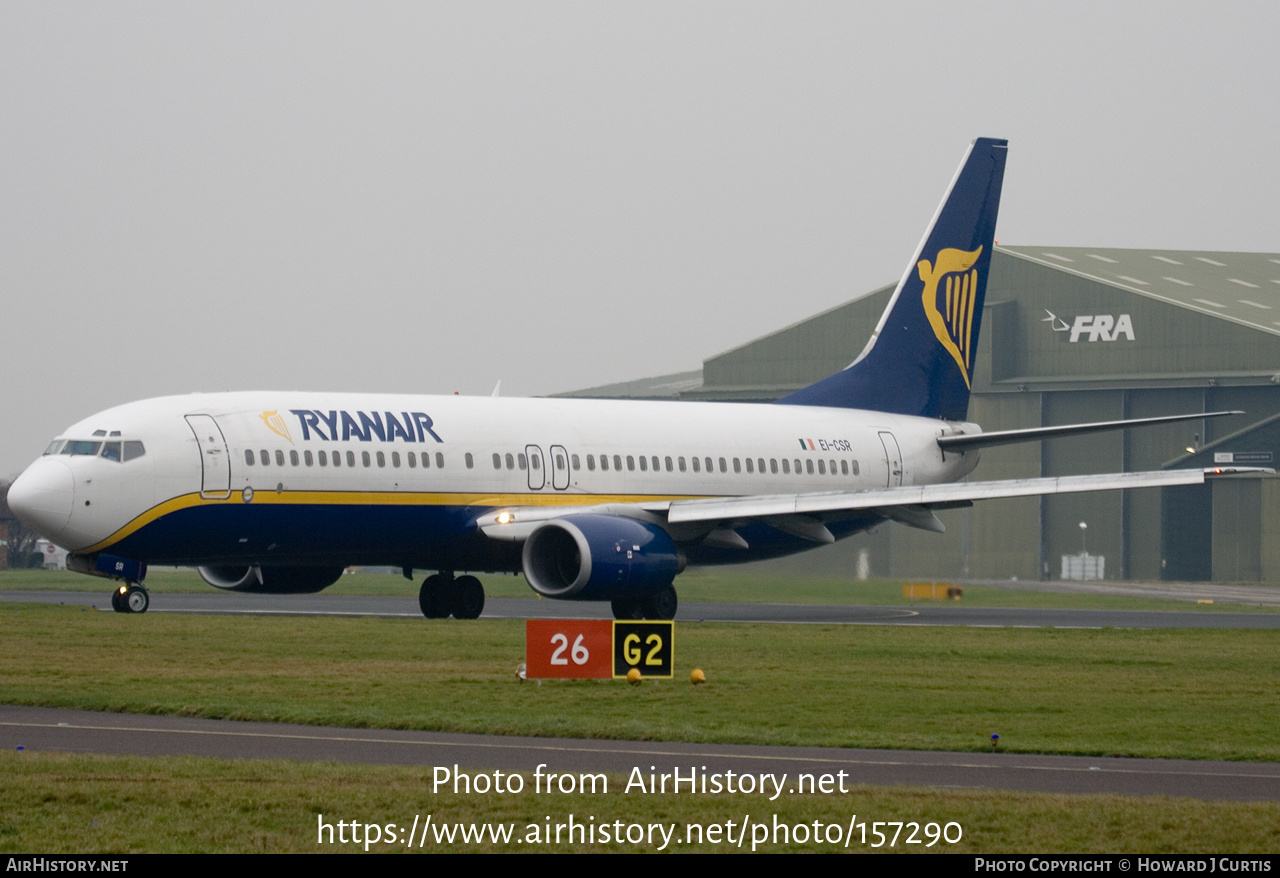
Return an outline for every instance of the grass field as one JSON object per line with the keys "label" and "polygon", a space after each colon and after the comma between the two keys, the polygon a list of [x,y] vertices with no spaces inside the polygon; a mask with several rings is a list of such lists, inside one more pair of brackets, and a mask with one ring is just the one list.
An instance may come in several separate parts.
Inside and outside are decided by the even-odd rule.
{"label": "grass field", "polygon": [[[686,824],[741,823],[746,816],[771,828],[775,816],[781,823],[848,827],[851,816],[868,826],[865,847],[858,832],[849,851],[873,851],[872,821],[929,821],[959,825],[959,843],[907,844],[903,833],[894,851],[970,853],[1202,852],[1271,853],[1280,848],[1280,803],[1246,804],[1167,799],[856,787],[846,794],[785,796],[772,803],[759,796],[624,795],[616,792],[623,779],[613,777],[609,794],[579,795],[551,802],[528,791],[516,796],[433,794],[431,769],[287,762],[0,753],[0,852],[126,853],[131,852],[364,852],[364,844],[317,844],[319,824],[344,821],[397,826],[402,837],[416,816],[439,823],[511,824],[516,835],[505,843],[437,842],[433,833],[423,851],[597,852],[654,850],[660,842],[582,844],[542,840],[547,822],[565,824],[571,811],[580,824],[624,823],[677,825],[666,850],[682,852],[737,850],[727,843],[677,844]],[[843,844],[817,843],[807,834],[803,843],[779,835],[775,844],[765,837],[758,851],[842,851]],[[369,851],[406,851],[404,844],[375,843]],[[752,849],[749,835],[742,850]]]}
{"label": "grass field", "polygon": [[[580,737],[963,750],[985,748],[992,732],[1014,751],[1253,760],[1280,760],[1280,659],[1275,632],[1244,630],[1072,630],[683,623],[676,630],[676,680],[629,688],[605,680],[519,685],[513,672],[523,656],[524,623],[498,620],[467,623],[426,619],[220,617],[154,614],[127,616],[71,607],[0,604],[6,657],[0,700],[10,703],[320,724]],[[704,668],[711,683],[695,689],[683,681],[694,666]]]}
{"label": "grass field", "polygon": [[[517,683],[514,671],[524,652],[520,622],[124,615],[72,607],[0,604],[0,635],[5,657],[0,702],[338,725],[603,738],[983,750],[994,731],[1010,751],[1280,761],[1280,659],[1275,632],[918,628],[680,623],[676,632],[676,680],[629,687],[611,682]],[[958,822],[965,838],[947,850],[988,852],[1179,851],[1265,852],[1277,849],[1280,805],[946,790],[859,789],[844,797],[804,796],[774,803],[730,797],[578,797],[552,805],[528,797],[430,796],[423,769],[184,759],[134,759],[28,753],[0,754],[0,851],[316,851],[316,815],[383,824],[431,813],[446,821],[532,823],[590,814],[609,820],[707,823],[775,813],[782,822],[916,819]],[[637,850],[634,845],[565,845],[536,850]],[[705,669],[711,682],[697,689],[683,682],[694,665]],[[519,844],[456,845],[444,849],[530,850]],[[837,586],[806,582],[800,590],[815,597]],[[900,600],[898,583],[868,585]],[[176,586],[206,588],[177,573]],[[796,843],[763,849],[825,849]],[[393,577],[351,577],[406,585]]]}

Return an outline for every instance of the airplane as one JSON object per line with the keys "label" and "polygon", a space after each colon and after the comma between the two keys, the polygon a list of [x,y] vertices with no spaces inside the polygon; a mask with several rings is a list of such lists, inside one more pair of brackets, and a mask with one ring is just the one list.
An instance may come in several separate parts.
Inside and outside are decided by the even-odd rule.
{"label": "airplane", "polygon": [[609,601],[615,618],[673,619],[679,603],[673,580],[688,565],[728,564],[777,557],[821,546],[889,521],[942,532],[936,511],[992,498],[1191,484],[1230,470],[1183,470],[998,481],[966,481],[982,447],[1227,414],[1222,412],[984,433],[966,418],[1007,152],[1007,140],[973,140],[862,354],[845,369],[769,404],[344,394],[260,391],[163,397],[110,408],[68,427],[12,485],[7,500],[19,518],[52,542],[70,549],[69,568],[118,581],[111,606],[122,614],[147,611],[146,565],[195,566],[206,582],[221,589],[266,593],[315,593],[334,583],[349,565],[384,565],[431,572],[419,587],[420,608],[426,617],[478,618],[484,608],[484,587],[470,572],[523,573],[534,592],[553,599]]}

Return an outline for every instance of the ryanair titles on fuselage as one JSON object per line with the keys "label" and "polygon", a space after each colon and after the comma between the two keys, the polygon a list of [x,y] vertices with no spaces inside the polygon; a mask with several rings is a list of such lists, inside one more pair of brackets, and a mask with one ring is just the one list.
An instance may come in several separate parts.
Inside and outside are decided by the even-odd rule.
{"label": "ryanair titles on fuselage", "polygon": [[424,412],[386,412],[299,410],[290,410],[298,419],[303,441],[314,439],[326,441],[372,441],[393,442],[398,440],[408,443],[425,442],[428,436],[439,444],[444,442],[434,431],[432,418]]}

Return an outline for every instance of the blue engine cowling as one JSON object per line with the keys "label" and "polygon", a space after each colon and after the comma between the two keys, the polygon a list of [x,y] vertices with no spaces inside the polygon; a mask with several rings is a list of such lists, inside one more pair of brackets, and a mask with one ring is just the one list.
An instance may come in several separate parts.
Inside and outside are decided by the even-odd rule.
{"label": "blue engine cowling", "polygon": [[611,600],[615,598],[639,598],[670,584],[682,567],[679,551],[669,534],[657,525],[622,517],[596,514],[580,514],[549,521],[532,532],[523,546],[523,569],[526,578],[536,592],[550,598],[581,600]]}

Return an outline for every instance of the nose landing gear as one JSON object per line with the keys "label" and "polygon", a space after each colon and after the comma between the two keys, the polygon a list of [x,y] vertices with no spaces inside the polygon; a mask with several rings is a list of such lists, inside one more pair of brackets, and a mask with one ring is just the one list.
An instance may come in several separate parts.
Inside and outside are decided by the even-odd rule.
{"label": "nose landing gear", "polygon": [[145,587],[140,583],[131,581],[122,584],[113,591],[111,599],[111,606],[114,611],[120,613],[145,613],[149,606],[149,595]]}

